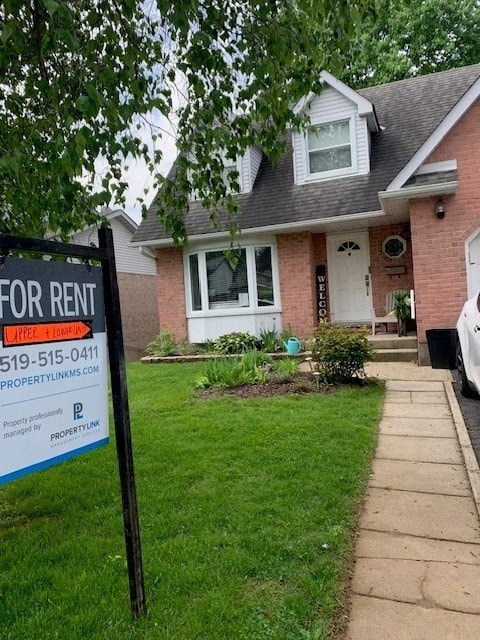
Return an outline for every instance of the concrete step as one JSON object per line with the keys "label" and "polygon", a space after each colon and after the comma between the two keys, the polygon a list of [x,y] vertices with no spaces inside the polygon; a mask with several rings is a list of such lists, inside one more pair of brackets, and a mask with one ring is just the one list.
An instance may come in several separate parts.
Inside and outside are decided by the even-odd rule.
{"label": "concrete step", "polygon": [[375,351],[374,361],[379,362],[410,362],[416,360],[418,357],[418,353],[416,348],[411,348],[377,349],[377,345],[374,345]]}
{"label": "concrete step", "polygon": [[415,336],[401,337],[393,336],[389,337],[385,336],[379,337],[369,337],[369,339],[374,349],[378,351],[382,350],[405,349],[417,349],[417,339]]}

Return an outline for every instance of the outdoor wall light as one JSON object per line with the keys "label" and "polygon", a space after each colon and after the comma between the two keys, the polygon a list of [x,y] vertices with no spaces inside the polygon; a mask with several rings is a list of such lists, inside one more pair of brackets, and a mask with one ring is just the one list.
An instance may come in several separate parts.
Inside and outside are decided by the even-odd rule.
{"label": "outdoor wall light", "polygon": [[439,200],[436,204],[435,209],[435,213],[437,217],[439,220],[443,220],[445,218],[446,210],[443,200]]}

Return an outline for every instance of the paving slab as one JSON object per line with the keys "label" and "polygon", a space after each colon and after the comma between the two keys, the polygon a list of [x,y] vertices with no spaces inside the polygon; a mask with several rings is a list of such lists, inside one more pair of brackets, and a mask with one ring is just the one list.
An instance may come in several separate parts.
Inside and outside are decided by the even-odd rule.
{"label": "paving slab", "polygon": [[349,628],[345,640],[478,640],[480,636],[480,616],[467,613],[461,613],[416,605],[356,595],[352,599]]}
{"label": "paving slab", "polygon": [[372,474],[369,481],[369,486],[381,488],[459,496],[470,496],[470,486],[466,472],[461,464],[442,464],[427,462],[416,462],[400,460],[375,459],[372,466]]}
{"label": "paving slab", "polygon": [[356,553],[357,558],[378,558],[403,559],[458,563],[476,565],[480,564],[480,544],[436,540],[396,533],[365,530],[361,530],[357,540]]}
{"label": "paving slab", "polygon": [[399,460],[422,462],[441,463],[462,464],[462,460],[461,451],[456,439],[452,438],[416,437],[411,437],[381,434],[379,438],[376,453],[376,458],[384,459]]}
{"label": "paving slab", "polygon": [[451,419],[451,413],[447,404],[418,404],[398,404],[394,402],[385,402],[383,408],[383,417],[419,418],[425,418],[436,419],[438,418]]}
{"label": "paving slab", "polygon": [[407,534],[438,539],[478,543],[480,539],[476,507],[472,497],[449,496],[372,488],[368,488],[364,511],[360,520],[360,528],[384,531],[396,531]]}
{"label": "paving slab", "polygon": [[388,379],[385,384],[387,391],[395,391],[418,392],[444,392],[444,383],[439,381],[435,382],[430,381],[424,382],[404,380],[392,380]]}
{"label": "paving slab", "polygon": [[387,390],[385,394],[385,402],[394,402],[398,404],[413,404],[417,403],[424,404],[442,404],[447,406],[448,402],[445,392],[441,390],[433,392],[423,391],[401,391]]}
{"label": "paving slab", "polygon": [[357,594],[419,604],[467,613],[480,614],[480,566],[419,561],[399,559],[386,559],[366,558],[357,560],[352,581],[352,591]]}
{"label": "paving slab", "polygon": [[379,429],[380,433],[389,433],[395,435],[417,436],[430,437],[439,437],[456,438],[456,433],[451,419],[413,418],[399,417],[393,418],[383,417],[381,421]]}
{"label": "paving slab", "polygon": [[432,605],[447,609],[469,613],[480,614],[480,567],[470,565],[429,563],[427,567],[425,578],[422,587],[423,596]]}
{"label": "paving slab", "polygon": [[410,381],[438,381],[451,380],[451,376],[450,371],[446,370],[433,369],[425,366],[420,367],[411,362],[373,362],[366,365],[365,370],[367,375],[387,380]]}
{"label": "paving slab", "polygon": [[384,401],[387,402],[394,402],[404,404],[411,404],[412,400],[412,393],[409,391],[389,391],[387,390],[385,394]]}
{"label": "paving slab", "polygon": [[412,403],[429,404],[435,403],[436,404],[444,404],[448,406],[448,401],[446,395],[444,391],[433,392],[415,391],[411,392]]}
{"label": "paving slab", "polygon": [[[351,586],[353,593],[409,603],[424,603],[424,598],[422,591],[422,585],[425,579],[428,566],[426,562],[410,560],[365,558],[357,560]],[[480,567],[474,566],[475,571],[480,572]]]}

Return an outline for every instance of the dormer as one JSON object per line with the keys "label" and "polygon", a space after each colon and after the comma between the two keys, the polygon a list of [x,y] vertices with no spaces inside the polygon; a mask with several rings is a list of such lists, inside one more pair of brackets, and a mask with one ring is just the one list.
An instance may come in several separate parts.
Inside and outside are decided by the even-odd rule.
{"label": "dormer", "polygon": [[247,149],[240,161],[240,183],[242,187],[242,192],[247,193],[251,192],[259,169],[263,154],[261,149],[256,145]]}
{"label": "dormer", "polygon": [[296,184],[304,184],[355,175],[369,174],[370,168],[370,134],[380,130],[372,103],[324,70],[320,76],[323,87],[321,94],[317,95],[312,92],[298,103],[295,109],[296,113],[306,113],[310,120],[310,126],[302,132],[292,134],[294,168]]}
{"label": "dormer", "polygon": [[257,145],[247,148],[245,153],[235,161],[224,158],[225,167],[223,173],[225,183],[228,183],[228,174],[233,169],[238,170],[238,182],[240,186],[239,194],[248,193],[252,191],[262,158],[262,151]]}
{"label": "dormer", "polygon": [[[261,149],[256,145],[247,149],[243,155],[235,160],[228,159],[224,157],[224,164],[223,177],[225,184],[228,184],[228,176],[229,172],[235,169],[238,173],[238,182],[240,187],[239,194],[248,193],[252,191],[262,158],[263,154]],[[195,193],[190,200],[196,200],[198,196]]]}

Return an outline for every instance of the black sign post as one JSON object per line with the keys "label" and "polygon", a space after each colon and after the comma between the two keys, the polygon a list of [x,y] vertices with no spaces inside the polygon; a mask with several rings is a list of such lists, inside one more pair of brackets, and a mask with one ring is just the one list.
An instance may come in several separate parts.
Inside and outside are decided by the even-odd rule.
{"label": "black sign post", "polygon": [[112,233],[110,229],[102,228],[98,230],[100,248],[106,250],[105,267],[102,271],[103,275],[104,292],[112,391],[112,397],[123,510],[126,550],[132,611],[135,618],[143,616],[146,612],[141,549],[136,493],[126,376],[123,335],[120,312],[120,302]]}
{"label": "black sign post", "polygon": [[99,248],[54,242],[39,239],[0,235],[0,268],[12,250],[78,258],[88,261],[96,260],[101,262],[104,293],[105,318],[107,330],[116,442],[120,477],[128,572],[132,613],[136,619],[146,614],[141,549],[130,425],[123,338],[120,310],[120,305],[112,233],[110,229],[99,229]]}

